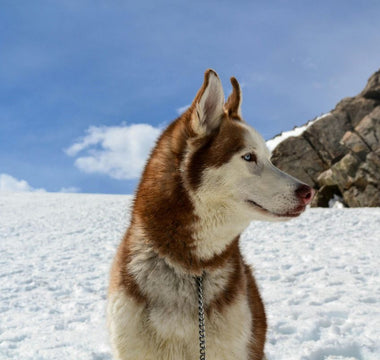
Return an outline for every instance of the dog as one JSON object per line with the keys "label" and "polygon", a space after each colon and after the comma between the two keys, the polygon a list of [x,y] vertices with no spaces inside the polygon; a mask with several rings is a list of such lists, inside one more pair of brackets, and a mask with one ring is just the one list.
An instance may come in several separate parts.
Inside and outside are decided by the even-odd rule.
{"label": "dog", "polygon": [[111,269],[107,311],[107,319],[114,358],[120,360],[199,360],[198,303],[196,277],[203,276],[203,295],[205,318],[207,360],[263,360],[267,326],[264,305],[251,270],[244,260],[239,248],[239,236],[252,220],[283,221],[298,217],[312,200],[314,192],[309,186],[282,172],[271,164],[269,151],[262,137],[243,120],[241,112],[242,94],[238,81],[231,77],[232,92],[225,103],[222,84],[216,72],[210,69],[205,72],[203,84],[189,108],[163,131],[146,165],[134,199],[131,221],[118,249]]}

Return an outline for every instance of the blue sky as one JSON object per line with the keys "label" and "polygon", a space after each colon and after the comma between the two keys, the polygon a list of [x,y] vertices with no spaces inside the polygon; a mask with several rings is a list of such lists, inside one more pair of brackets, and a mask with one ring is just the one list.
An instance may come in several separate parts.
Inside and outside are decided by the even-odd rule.
{"label": "blue sky", "polygon": [[230,89],[229,76],[236,76],[243,87],[243,115],[266,139],[331,110],[341,98],[357,94],[364,87],[368,77],[380,67],[380,3],[376,1],[161,1],[28,1],[0,0],[0,171],[3,189],[15,185],[24,190],[73,191],[104,193],[132,193],[137,185],[139,170],[149,148],[160,130],[178,115],[177,110],[191,102],[202,82],[205,69],[213,68],[220,74],[227,96]]}

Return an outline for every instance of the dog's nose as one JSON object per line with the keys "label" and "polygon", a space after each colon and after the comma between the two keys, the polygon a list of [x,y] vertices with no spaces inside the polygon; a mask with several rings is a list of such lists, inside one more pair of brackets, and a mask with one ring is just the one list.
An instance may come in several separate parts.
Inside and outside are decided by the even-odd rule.
{"label": "dog's nose", "polygon": [[313,189],[307,185],[303,184],[302,184],[295,191],[298,198],[302,201],[304,205],[308,205],[312,200],[315,193],[314,189]]}

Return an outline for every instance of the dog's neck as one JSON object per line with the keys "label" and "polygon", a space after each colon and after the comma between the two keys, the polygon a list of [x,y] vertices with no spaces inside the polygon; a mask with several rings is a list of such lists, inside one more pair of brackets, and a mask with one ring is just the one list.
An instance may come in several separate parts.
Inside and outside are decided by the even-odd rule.
{"label": "dog's neck", "polygon": [[213,206],[215,213],[210,210],[207,215],[198,213],[194,209],[189,212],[183,213],[183,208],[172,209],[170,216],[161,216],[165,213],[168,203],[164,202],[148,209],[132,218],[132,226],[141,229],[144,236],[140,238],[148,242],[153,249],[172,266],[194,275],[201,275],[204,270],[210,270],[224,266],[234,251],[238,250],[239,235],[248,224],[247,221],[236,221],[226,208],[221,209]]}
{"label": "dog's neck", "polygon": [[249,224],[249,219],[246,218],[236,213],[234,208],[227,207],[226,204],[214,203],[210,203],[208,204],[203,204],[202,209],[199,205],[194,212],[198,215],[198,220],[194,225],[194,237],[196,246],[194,252],[200,259],[206,261],[222,253],[234,239],[240,236],[240,235]]}

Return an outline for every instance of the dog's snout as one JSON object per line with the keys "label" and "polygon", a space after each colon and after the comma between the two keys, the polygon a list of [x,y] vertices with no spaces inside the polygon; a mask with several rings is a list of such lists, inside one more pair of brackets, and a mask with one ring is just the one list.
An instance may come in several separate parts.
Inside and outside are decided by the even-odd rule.
{"label": "dog's snout", "polygon": [[313,189],[307,185],[303,184],[297,188],[295,192],[296,192],[297,197],[301,200],[304,205],[308,205],[311,202],[315,192],[314,189]]}

